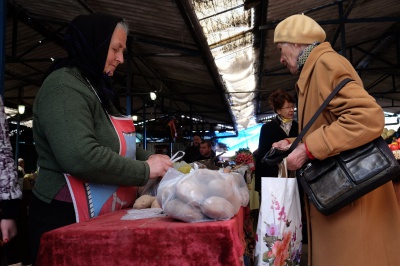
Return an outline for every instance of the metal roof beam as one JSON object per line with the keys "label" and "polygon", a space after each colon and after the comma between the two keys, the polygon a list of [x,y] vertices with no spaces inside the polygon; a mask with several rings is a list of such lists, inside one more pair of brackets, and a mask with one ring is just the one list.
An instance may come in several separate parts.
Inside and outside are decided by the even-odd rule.
{"label": "metal roof beam", "polygon": [[[192,36],[196,43],[200,51],[203,51],[204,62],[212,78],[217,89],[225,92],[226,89],[223,81],[215,64],[215,62],[208,45],[207,41],[205,37],[201,26],[191,4],[189,1],[177,0],[176,3],[179,10],[185,23],[190,31]],[[237,128],[236,119],[231,109],[227,98],[225,97],[224,101],[225,107],[229,112],[232,123],[237,132]]]}
{"label": "metal roof beam", "polygon": [[156,46],[170,49],[179,51],[185,54],[196,54],[201,55],[199,51],[198,50],[180,46],[172,43],[165,40],[160,40],[146,36],[142,36],[137,34],[129,34],[128,39],[131,39],[131,41],[134,45],[135,42],[153,45]]}
{"label": "metal roof beam", "polygon": [[[400,21],[400,17],[377,17],[375,18],[354,18],[350,19],[348,18],[344,18],[343,21],[344,24],[351,23],[364,23],[385,22],[398,22]],[[268,23],[259,27],[260,30],[274,30],[276,25],[282,20],[278,20],[280,21],[276,21]],[[341,23],[340,19],[335,19],[331,20],[321,20],[317,21],[318,24],[323,25],[339,24]]]}

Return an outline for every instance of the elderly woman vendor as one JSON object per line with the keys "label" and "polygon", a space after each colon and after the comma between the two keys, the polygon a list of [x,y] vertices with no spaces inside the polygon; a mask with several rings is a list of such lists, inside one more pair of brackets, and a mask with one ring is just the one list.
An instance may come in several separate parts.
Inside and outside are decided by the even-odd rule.
{"label": "elderly woman vendor", "polygon": [[[292,74],[299,76],[295,86],[298,96],[298,107],[299,129],[302,129],[325,99],[340,82],[346,78],[353,79],[332,100],[307,133],[301,142],[286,159],[289,170],[297,170],[308,160],[318,159],[322,160],[346,150],[358,147],[379,137],[384,126],[384,115],[382,109],[364,88],[361,80],[354,68],[348,60],[333,50],[329,42],[325,42],[326,34],[318,23],[306,15],[294,15],[287,18],[278,24],[274,33],[274,41],[280,54],[280,62],[287,67]],[[326,216],[318,212],[312,204],[308,204],[307,209],[309,240],[309,263],[314,266],[335,266],[400,265],[400,258],[398,251],[400,244],[400,212],[394,191],[392,182],[389,182],[362,197],[330,216]],[[287,140],[272,144],[277,147],[287,146]]]}
{"label": "elderly woman vendor", "polygon": [[145,185],[149,180],[163,176],[172,165],[169,156],[158,154],[153,154],[136,146],[136,134],[132,119],[121,114],[118,107],[118,98],[112,86],[111,78],[118,66],[124,62],[123,53],[126,48],[128,29],[126,22],[121,18],[105,14],[80,15],[71,22],[65,36],[65,44],[69,57],[56,63],[44,82],[35,100],[33,111],[33,132],[38,158],[39,173],[33,191],[29,212],[32,259],[35,260],[39,248],[40,238],[43,233],[72,223],[83,221],[102,214],[131,206],[135,200],[137,187]]}

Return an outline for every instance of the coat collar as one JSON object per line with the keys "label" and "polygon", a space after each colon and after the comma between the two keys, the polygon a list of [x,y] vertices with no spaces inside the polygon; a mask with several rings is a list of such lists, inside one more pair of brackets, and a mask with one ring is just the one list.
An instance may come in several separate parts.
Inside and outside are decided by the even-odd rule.
{"label": "coat collar", "polygon": [[299,94],[299,92],[303,94],[306,86],[313,71],[316,64],[318,58],[323,54],[328,52],[332,52],[333,50],[330,43],[328,42],[324,42],[319,45],[312,50],[308,58],[305,63],[298,80],[296,84],[296,90]]}

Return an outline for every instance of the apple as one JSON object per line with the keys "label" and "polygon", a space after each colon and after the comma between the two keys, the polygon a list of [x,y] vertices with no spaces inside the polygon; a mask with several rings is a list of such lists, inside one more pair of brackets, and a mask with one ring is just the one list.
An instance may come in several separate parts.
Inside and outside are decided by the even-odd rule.
{"label": "apple", "polygon": [[399,150],[399,146],[397,142],[394,142],[397,144],[392,143],[388,145],[390,149],[390,150],[394,151],[395,150]]}

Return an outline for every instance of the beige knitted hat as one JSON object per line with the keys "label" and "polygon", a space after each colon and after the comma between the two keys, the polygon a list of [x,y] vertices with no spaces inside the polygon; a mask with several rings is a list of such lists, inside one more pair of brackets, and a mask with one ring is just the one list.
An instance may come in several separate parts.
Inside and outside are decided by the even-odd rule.
{"label": "beige knitted hat", "polygon": [[321,42],[325,41],[326,36],[325,32],[319,24],[311,18],[303,14],[296,14],[298,15],[293,15],[285,19],[278,24],[275,29],[274,36],[274,43],[282,42],[302,44],[311,44],[315,42]]}

